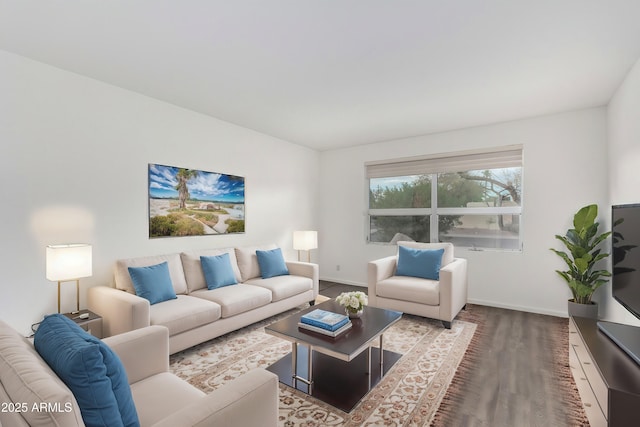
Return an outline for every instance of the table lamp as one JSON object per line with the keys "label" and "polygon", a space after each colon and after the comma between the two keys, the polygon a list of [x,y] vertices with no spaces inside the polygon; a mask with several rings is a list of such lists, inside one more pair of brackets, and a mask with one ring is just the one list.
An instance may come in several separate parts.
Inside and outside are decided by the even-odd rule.
{"label": "table lamp", "polygon": [[310,250],[318,247],[317,238],[317,231],[310,231],[294,231],[293,238],[293,248],[298,251],[298,261],[300,261],[300,251],[304,250],[307,251],[307,262],[310,262]]}
{"label": "table lamp", "polygon": [[46,249],[46,278],[51,281],[57,282],[58,286],[58,313],[60,313],[60,290],[61,282],[72,281],[76,281],[77,309],[79,312],[79,279],[92,276],[92,246],[88,244],[63,244],[61,245],[49,245]]}

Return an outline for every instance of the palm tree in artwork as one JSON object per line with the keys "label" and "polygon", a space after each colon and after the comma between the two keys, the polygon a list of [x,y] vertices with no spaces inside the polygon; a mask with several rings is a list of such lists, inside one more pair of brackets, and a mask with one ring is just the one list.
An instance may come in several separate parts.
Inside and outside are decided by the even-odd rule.
{"label": "palm tree in artwork", "polygon": [[175,188],[179,194],[179,209],[186,209],[186,201],[189,199],[190,195],[187,185],[188,181],[193,178],[197,177],[198,173],[198,170],[193,170],[181,168],[176,175],[176,179],[179,181]]}

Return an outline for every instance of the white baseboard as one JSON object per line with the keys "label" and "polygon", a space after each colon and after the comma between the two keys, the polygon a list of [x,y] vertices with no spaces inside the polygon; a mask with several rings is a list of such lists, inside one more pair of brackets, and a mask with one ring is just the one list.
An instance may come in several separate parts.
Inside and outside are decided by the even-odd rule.
{"label": "white baseboard", "polygon": [[[534,307],[512,305],[478,299],[468,299],[468,303],[486,306],[520,311],[553,316],[567,318],[567,313],[559,311],[542,309]],[[335,278],[323,277],[319,280],[366,288],[368,285],[358,282]]]}
{"label": "white baseboard", "polygon": [[468,303],[474,304],[493,307],[513,310],[533,313],[537,314],[550,315],[550,316],[567,318],[567,313],[553,310],[549,310],[526,306],[519,306],[499,303],[491,301],[472,299],[468,299]]}

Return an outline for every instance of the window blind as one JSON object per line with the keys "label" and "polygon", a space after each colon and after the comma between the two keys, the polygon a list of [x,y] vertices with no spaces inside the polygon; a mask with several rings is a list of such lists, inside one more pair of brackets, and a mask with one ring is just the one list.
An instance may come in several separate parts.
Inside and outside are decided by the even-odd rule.
{"label": "window blind", "polygon": [[480,151],[474,151],[405,158],[365,163],[366,173],[367,178],[381,178],[386,177],[420,175],[436,173],[455,172],[516,167],[521,167],[523,163],[522,158],[522,146],[509,146]]}

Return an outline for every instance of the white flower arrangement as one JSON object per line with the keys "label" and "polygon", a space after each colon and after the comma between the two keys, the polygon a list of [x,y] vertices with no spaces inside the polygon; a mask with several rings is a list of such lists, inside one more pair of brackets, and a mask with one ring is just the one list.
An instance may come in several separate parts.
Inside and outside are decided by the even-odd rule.
{"label": "white flower arrangement", "polygon": [[358,291],[353,292],[349,292],[341,293],[336,299],[337,302],[347,310],[351,312],[357,312],[362,310],[364,306],[368,305],[368,297],[364,292]]}

